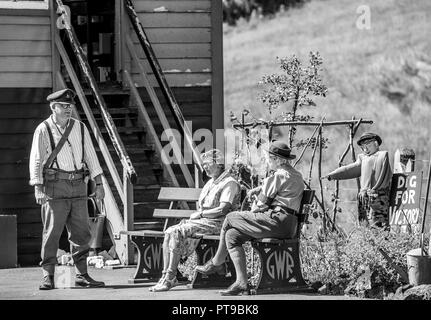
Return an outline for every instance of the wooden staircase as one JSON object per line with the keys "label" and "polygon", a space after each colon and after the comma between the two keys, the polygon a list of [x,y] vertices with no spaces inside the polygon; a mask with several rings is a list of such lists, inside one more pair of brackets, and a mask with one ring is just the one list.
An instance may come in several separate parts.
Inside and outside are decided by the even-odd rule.
{"label": "wooden staircase", "polygon": [[[75,87],[80,103],[75,111],[93,133],[92,138],[97,151],[104,173],[105,204],[109,235],[123,264],[129,264],[133,259],[133,248],[129,238],[120,236],[122,230],[162,229],[161,223],[153,220],[152,215],[155,208],[167,208],[170,204],[157,201],[158,194],[161,186],[180,186],[177,175],[169,164],[162,164],[159,157],[164,150],[159,138],[161,131],[156,130],[153,121],[127,68],[122,69],[123,84],[114,83],[97,83],[85,54],[70,23],[70,18],[61,0],[57,0],[57,13],[61,13],[62,27],[77,60],[79,69],[83,77],[79,78],[58,33],[53,38],[71,83],[67,83],[59,69],[55,77],[61,87]],[[198,153],[192,137],[192,133],[164,76],[161,68],[147,39],[131,2],[126,0],[125,7],[145,53],[150,62],[170,111],[173,113],[176,125],[180,128],[186,142],[191,148],[197,172],[203,171]],[[171,128],[155,91],[150,82],[135,50],[130,36],[126,35],[127,48],[134,60],[139,66],[142,80],[155,110],[162,130]],[[199,179],[198,173],[193,180],[189,166],[180,161],[179,166],[188,186],[194,185]]]}
{"label": "wooden staircase", "polygon": [[[122,140],[136,171],[138,178],[137,182],[134,186],[134,230],[141,230],[147,229],[152,230],[158,230],[163,228],[162,223],[152,218],[152,215],[155,208],[167,208],[170,203],[157,201],[157,197],[161,186],[165,186],[170,184],[168,180],[164,177],[163,168],[155,151],[154,146],[146,134],[146,129],[142,120],[139,115],[138,108],[131,103],[130,91],[122,88],[117,84],[110,84],[106,85],[100,84],[99,89],[106,103],[107,108],[113,119]],[[96,120],[100,128],[105,141],[110,141],[106,128],[104,126],[100,111],[94,103],[91,94],[90,90],[83,90],[89,102]],[[95,141],[93,141],[103,170],[110,185],[115,185],[110,175],[102,154]],[[108,144],[108,148],[115,163],[118,172],[122,172],[122,165],[118,157],[112,144]],[[122,201],[117,191],[113,187],[112,191],[122,213],[123,211]],[[82,108],[78,108],[80,116],[84,123],[90,128],[84,112]]]}

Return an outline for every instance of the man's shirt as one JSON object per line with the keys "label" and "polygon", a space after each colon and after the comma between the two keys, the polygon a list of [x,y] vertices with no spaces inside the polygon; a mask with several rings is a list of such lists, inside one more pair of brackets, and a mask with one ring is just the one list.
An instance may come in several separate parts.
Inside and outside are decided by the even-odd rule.
{"label": "man's shirt", "polygon": [[[86,163],[90,172],[91,178],[103,173],[90,137],[88,130],[84,124],[85,145],[84,148],[84,159],[82,159],[81,122],[75,119],[74,124],[68,137],[68,141],[66,141],[57,156],[57,162],[53,161],[52,167],[66,171],[73,171],[82,169],[83,161]],[[33,138],[29,164],[30,174],[30,185],[43,184],[43,168],[54,147],[50,145],[50,140],[48,130],[43,122],[38,125],[35,131]],[[46,120],[49,126],[56,146],[65,132],[67,126],[63,129],[57,124],[55,124],[52,115]]]}
{"label": "man's shirt", "polygon": [[388,151],[378,151],[371,155],[361,154],[358,155],[358,159],[353,163],[341,167],[328,174],[332,178],[338,180],[350,179],[355,178],[360,178],[361,191],[373,190],[375,191],[386,190],[391,187],[392,171],[389,160]]}
{"label": "man's shirt", "polygon": [[263,180],[261,192],[258,197],[258,207],[261,204],[265,204],[269,206],[278,206],[287,207],[296,211],[299,210],[303,192],[305,187],[301,173],[294,168],[289,164],[276,170],[274,173]]}

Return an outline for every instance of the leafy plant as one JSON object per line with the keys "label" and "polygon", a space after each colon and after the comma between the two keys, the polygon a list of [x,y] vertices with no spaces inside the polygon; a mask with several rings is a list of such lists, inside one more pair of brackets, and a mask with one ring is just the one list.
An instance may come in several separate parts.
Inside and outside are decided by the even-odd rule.
{"label": "leafy plant", "polygon": [[311,283],[319,283],[333,289],[329,293],[336,294],[345,293],[368,298],[384,298],[383,292],[390,293],[403,284],[400,276],[380,253],[378,249],[380,248],[387,252],[395,264],[407,271],[406,252],[419,246],[419,236],[403,233],[397,233],[361,226],[355,228],[346,239],[334,234],[326,237],[326,242],[321,242],[317,237],[303,237],[301,244],[302,270],[306,279]]}
{"label": "leafy plant", "polygon": [[[313,117],[296,114],[300,108],[306,106],[317,106],[311,96],[321,96],[325,97],[327,93],[327,87],[323,82],[320,73],[323,62],[319,52],[309,52],[309,65],[305,66],[295,54],[290,58],[285,57],[281,58],[277,57],[280,67],[283,72],[282,74],[272,74],[263,76],[259,84],[267,86],[259,96],[260,100],[267,106],[269,114],[272,115],[273,111],[278,108],[283,104],[291,102],[291,111],[282,114],[284,121],[310,121]],[[296,130],[295,126],[290,126],[289,133],[289,145],[292,146]]]}

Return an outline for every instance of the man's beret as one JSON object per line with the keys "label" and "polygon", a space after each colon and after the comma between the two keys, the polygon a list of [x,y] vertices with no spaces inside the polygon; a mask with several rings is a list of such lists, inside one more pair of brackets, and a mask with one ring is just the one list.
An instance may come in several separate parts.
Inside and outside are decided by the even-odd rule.
{"label": "man's beret", "polygon": [[66,88],[67,89],[64,89],[54,92],[47,96],[47,101],[50,102],[62,102],[73,103],[76,101],[74,100],[76,95],[74,91],[70,89]]}
{"label": "man's beret", "polygon": [[380,146],[382,142],[382,139],[376,134],[369,132],[365,132],[365,133],[361,135],[361,136],[357,142],[357,143],[359,146],[363,143],[370,140],[376,140]]}

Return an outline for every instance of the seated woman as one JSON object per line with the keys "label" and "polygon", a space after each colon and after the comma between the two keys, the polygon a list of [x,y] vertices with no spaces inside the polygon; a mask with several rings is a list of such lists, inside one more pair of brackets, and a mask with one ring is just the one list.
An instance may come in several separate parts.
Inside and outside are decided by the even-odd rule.
{"label": "seated woman", "polygon": [[298,222],[295,214],[299,211],[304,185],[302,175],[290,165],[290,160],[296,157],[290,153],[288,145],[279,141],[273,141],[269,147],[267,161],[269,168],[275,172],[263,180],[262,185],[248,192],[249,198],[259,193],[252,205],[251,211],[242,211],[232,212],[227,215],[222,227],[218,249],[214,257],[208,261],[205,265],[196,267],[196,271],[205,274],[220,273],[224,268],[224,263],[228,253],[234,265],[237,277],[236,281],[226,290],[220,291],[221,295],[230,295],[249,294],[246,266],[246,257],[242,244],[252,239],[269,238],[294,238]]}
{"label": "seated woman", "polygon": [[163,265],[162,277],[155,286],[150,287],[150,291],[157,292],[169,290],[178,283],[176,278],[177,268],[181,257],[186,257],[192,254],[199,243],[199,239],[193,238],[197,233],[204,234],[219,234],[226,214],[232,210],[238,209],[240,198],[240,184],[226,171],[224,171],[224,160],[220,151],[215,148],[201,155],[202,165],[207,175],[212,178],[203,186],[198,202],[198,211],[191,214],[190,219],[184,219],[178,224],[170,227],[166,230],[163,245]]}

